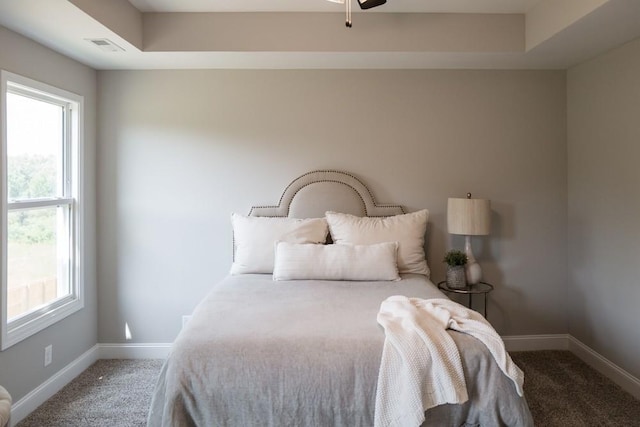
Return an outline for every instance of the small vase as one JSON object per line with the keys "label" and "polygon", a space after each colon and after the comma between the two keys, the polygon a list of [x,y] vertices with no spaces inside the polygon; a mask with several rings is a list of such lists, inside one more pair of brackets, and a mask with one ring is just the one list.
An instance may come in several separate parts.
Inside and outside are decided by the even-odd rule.
{"label": "small vase", "polygon": [[447,274],[446,278],[448,287],[452,289],[462,289],[466,287],[466,283],[465,270],[464,266],[448,266],[447,270]]}

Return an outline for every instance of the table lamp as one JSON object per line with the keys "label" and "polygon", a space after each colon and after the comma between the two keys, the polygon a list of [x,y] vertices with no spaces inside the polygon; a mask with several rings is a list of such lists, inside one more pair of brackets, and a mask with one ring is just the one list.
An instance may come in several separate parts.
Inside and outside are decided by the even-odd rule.
{"label": "table lamp", "polygon": [[481,267],[477,262],[472,252],[471,243],[471,236],[482,235],[488,235],[490,232],[490,200],[482,199],[471,199],[471,193],[467,193],[467,198],[448,198],[447,217],[448,231],[450,234],[465,235],[465,253],[468,259],[465,267],[466,279],[468,285],[473,285],[478,283],[482,277]]}

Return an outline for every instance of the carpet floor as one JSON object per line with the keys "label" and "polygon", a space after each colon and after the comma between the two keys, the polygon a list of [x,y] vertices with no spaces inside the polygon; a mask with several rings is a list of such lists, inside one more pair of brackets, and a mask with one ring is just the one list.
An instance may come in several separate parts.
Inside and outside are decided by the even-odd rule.
{"label": "carpet floor", "polygon": [[95,363],[23,420],[16,426],[23,427],[138,427],[146,426],[146,418],[152,395],[163,361],[146,359],[126,360],[104,359]]}
{"label": "carpet floor", "polygon": [[568,351],[539,351],[535,352],[511,352],[512,359],[525,373],[525,394],[536,426],[627,426],[640,427],[640,401],[635,398]]}
{"label": "carpet floor", "polygon": [[[548,427],[625,426],[640,426],[640,402],[567,351],[540,351],[536,352],[511,352],[513,360],[525,373],[525,394],[536,425]],[[113,426],[124,427],[145,426],[147,413],[155,383],[162,364],[161,360],[100,360],[93,365],[21,422],[16,427],[58,427]]]}

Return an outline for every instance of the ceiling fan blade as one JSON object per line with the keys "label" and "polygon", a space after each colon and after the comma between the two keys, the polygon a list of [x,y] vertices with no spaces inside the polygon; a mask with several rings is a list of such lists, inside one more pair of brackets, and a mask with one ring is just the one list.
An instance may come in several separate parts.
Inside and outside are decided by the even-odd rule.
{"label": "ceiling fan blade", "polygon": [[[358,0],[359,5],[361,9],[365,10],[368,9],[382,5],[386,3],[386,0]],[[329,1],[333,1],[335,0],[331,0]]]}
{"label": "ceiling fan blade", "polygon": [[[368,9],[379,6],[386,3],[386,0],[358,0],[358,3],[362,10],[363,9]],[[344,4],[346,0],[326,0],[331,2],[336,3]]]}

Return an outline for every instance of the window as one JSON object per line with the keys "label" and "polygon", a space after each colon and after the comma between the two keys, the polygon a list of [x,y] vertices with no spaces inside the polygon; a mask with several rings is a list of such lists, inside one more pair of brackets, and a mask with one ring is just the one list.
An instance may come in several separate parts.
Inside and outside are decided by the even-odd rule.
{"label": "window", "polygon": [[7,72],[1,71],[2,146],[1,181],[2,205],[0,234],[2,238],[1,255],[2,268],[1,321],[1,350],[5,349],[79,310],[83,307],[82,245],[81,148],[83,98],[75,94]]}

